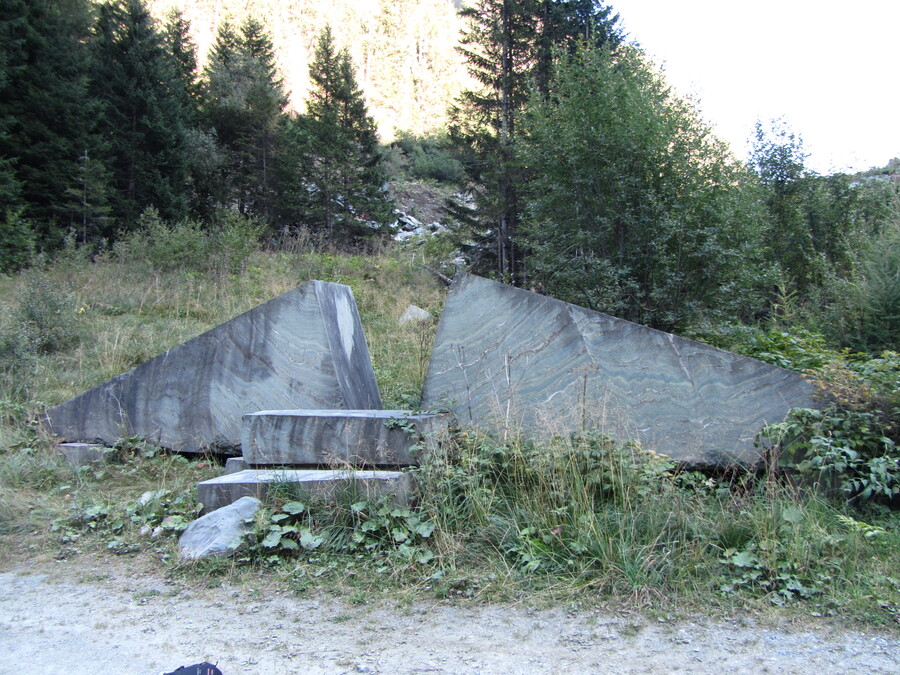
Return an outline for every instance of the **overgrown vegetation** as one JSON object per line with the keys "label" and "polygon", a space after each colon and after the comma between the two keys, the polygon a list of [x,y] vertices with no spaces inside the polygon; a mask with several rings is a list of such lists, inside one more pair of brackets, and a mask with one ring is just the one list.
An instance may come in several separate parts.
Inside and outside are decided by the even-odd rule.
{"label": "overgrown vegetation", "polygon": [[[219,25],[216,44],[201,74],[186,22],[178,14],[159,24],[140,0],[115,0],[90,11],[87,1],[11,3],[0,12],[0,195],[0,313],[0,533],[7,555],[25,555],[27,545],[63,558],[99,544],[113,554],[143,554],[165,561],[172,573],[218,573],[243,568],[281,574],[299,592],[323,574],[358,593],[398,585],[446,596],[510,597],[539,592],[576,601],[603,597],[659,606],[673,600],[706,607],[788,605],[813,614],[842,614],[882,624],[899,621],[900,465],[900,216],[895,165],[856,176],[819,176],[805,169],[801,138],[783,126],[759,127],[752,156],[745,166],[714,138],[693,107],[676,97],[639,49],[625,43],[610,7],[592,2],[482,0],[461,13],[470,23],[463,47],[477,84],[456,101],[451,130],[419,137],[401,131],[390,148],[380,147],[348,54],[329,29],[319,33],[306,114],[291,113],[267,28],[255,18]],[[462,257],[473,268],[569,301],[663,328],[806,374],[821,390],[822,405],[760,430],[758,441],[768,461],[754,473],[699,474],[598,429],[540,444],[463,430],[423,460],[420,502],[402,507],[349,492],[334,504],[279,488],[258,517],[255,536],[233,561],[187,567],[174,560],[174,535],[198,512],[192,485],[218,471],[215,458],[177,456],[128,438],[97,466],[73,470],[61,459],[40,424],[41,412],[311,278],[350,284],[357,299],[385,408],[416,408],[444,290],[420,262],[450,274]],[[454,200],[453,235],[393,247],[382,226],[392,218],[384,175],[397,193],[428,189]],[[396,321],[409,302],[428,309],[432,319],[400,326]]]}
{"label": "overgrown vegetation", "polygon": [[[135,240],[131,256],[115,250],[91,262],[75,247],[37,270],[2,280],[5,302],[0,470],[0,533],[10,556],[34,555],[27,546],[63,559],[89,549],[156,559],[173,574],[220,575],[243,569],[264,571],[301,592],[327,579],[355,599],[392,587],[443,597],[511,598],[526,595],[589,603],[598,597],[658,608],[673,603],[716,611],[782,605],[804,613],[845,616],[885,625],[897,622],[900,586],[891,564],[900,548],[897,513],[891,509],[898,482],[896,443],[900,358],[890,351],[873,357],[835,351],[816,335],[745,327],[707,328],[700,337],[787,367],[814,369],[835,407],[803,412],[762,434],[793,463],[795,473],[784,473],[775,460],[760,474],[708,475],[682,471],[665,457],[610,438],[600,428],[540,445],[521,439],[500,440],[473,430],[461,431],[425,459],[418,478],[422,496],[414,508],[368,498],[351,490],[335,503],[285,489],[275,490],[256,520],[256,534],[229,563],[183,564],[175,552],[176,535],[197,512],[194,484],[221,471],[214,458],[171,455],[132,438],[109,450],[105,463],[74,470],[57,454],[38,421],[42,406],[59,402],[309,277],[348,283],[356,295],[386,407],[416,405],[435,322],[399,326],[396,319],[410,301],[438,313],[443,293],[439,284],[397,250],[362,256],[340,254],[308,234],[286,239],[281,250],[247,252],[239,236],[231,253],[243,262],[230,273],[200,264],[206,253],[185,254],[178,265],[159,267],[143,247],[152,245],[190,252],[191,227],[156,225],[153,240]],[[75,341],[55,343],[61,325]],[[45,317],[26,328],[24,304],[32,316]]]}

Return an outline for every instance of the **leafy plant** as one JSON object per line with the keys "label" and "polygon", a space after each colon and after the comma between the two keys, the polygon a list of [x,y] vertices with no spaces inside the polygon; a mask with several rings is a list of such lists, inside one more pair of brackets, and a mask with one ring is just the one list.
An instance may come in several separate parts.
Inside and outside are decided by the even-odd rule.
{"label": "leafy plant", "polygon": [[796,564],[788,560],[777,562],[773,566],[770,561],[778,556],[769,551],[761,552],[755,544],[741,550],[727,549],[719,561],[735,575],[719,588],[723,594],[733,593],[740,588],[747,588],[753,591],[760,591],[767,595],[773,604],[781,605],[788,601],[799,598],[808,599],[822,591],[815,584],[802,576]]}
{"label": "leafy plant", "polygon": [[68,284],[54,282],[42,271],[34,271],[25,276],[25,286],[18,296],[17,304],[12,313],[12,321],[20,327],[20,336],[27,341],[27,347],[38,353],[50,353],[63,350],[77,344],[80,338],[78,317],[73,295]]}
{"label": "leafy plant", "polygon": [[830,406],[823,409],[797,409],[792,411],[785,422],[766,426],[758,437],[757,445],[772,444],[781,451],[782,459],[801,474],[826,487],[839,488],[848,499],[866,501],[878,498],[889,500],[900,493],[900,456],[893,441],[885,435],[873,413],[853,411]]}
{"label": "leafy plant", "polygon": [[314,535],[306,524],[309,520],[310,515],[307,507],[304,503],[297,501],[289,501],[281,506],[278,511],[270,515],[265,534],[258,546],[270,551],[275,555],[294,552],[299,550],[310,551],[317,549],[324,541],[321,537]]}
{"label": "leafy plant", "polygon": [[370,551],[393,551],[404,560],[425,564],[435,556],[424,545],[431,536],[435,527],[434,523],[424,519],[422,514],[407,508],[400,508],[383,501],[360,501],[351,505],[350,509],[357,521],[351,541],[352,548]]}
{"label": "leafy plant", "polygon": [[288,501],[262,517],[257,550],[271,562],[276,562],[280,557],[301,555],[316,551],[336,553],[365,552],[371,554],[393,556],[402,561],[423,564],[433,559],[433,554],[425,545],[434,530],[434,524],[426,520],[421,513],[412,509],[399,507],[387,499],[362,500],[347,504],[306,503],[296,500]]}

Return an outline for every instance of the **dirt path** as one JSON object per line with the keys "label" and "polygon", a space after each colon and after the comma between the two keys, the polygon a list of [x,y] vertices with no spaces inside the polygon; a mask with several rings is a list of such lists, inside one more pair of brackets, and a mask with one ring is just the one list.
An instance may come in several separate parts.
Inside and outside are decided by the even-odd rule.
{"label": "dirt path", "polygon": [[670,623],[647,617],[597,612],[572,615],[562,610],[536,610],[510,605],[471,606],[439,603],[396,607],[391,602],[359,607],[323,595],[308,597],[286,593],[262,593],[246,585],[208,589],[184,585],[157,575],[85,560],[13,568],[0,572],[0,673],[154,674],[204,660],[217,662],[225,675],[301,673],[454,673],[728,673],[900,673],[900,638],[820,627],[795,630],[756,626],[752,621],[695,619]]}

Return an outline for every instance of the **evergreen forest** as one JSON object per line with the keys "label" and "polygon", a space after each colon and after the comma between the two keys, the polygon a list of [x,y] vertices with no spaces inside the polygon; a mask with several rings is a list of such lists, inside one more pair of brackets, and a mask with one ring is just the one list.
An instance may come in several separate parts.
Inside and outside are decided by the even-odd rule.
{"label": "evergreen forest", "polygon": [[[101,478],[65,478],[36,422],[45,406],[59,403],[311,277],[350,284],[358,299],[386,409],[417,407],[435,322],[399,329],[400,298],[439,315],[444,289],[436,279],[464,270],[806,373],[825,402],[760,431],[759,442],[800,476],[827,489],[810,503],[781,475],[702,475],[660,463],[602,437],[562,439],[555,451],[465,436],[444,463],[422,469],[435,497],[414,514],[381,513],[384,536],[370,548],[406,574],[420,562],[436,575],[502,558],[502,574],[570,575],[573,587],[675,594],[685,587],[785,601],[822,597],[887,623],[900,617],[900,584],[889,564],[899,550],[900,436],[900,158],[861,173],[823,175],[809,169],[801,132],[777,120],[760,120],[746,158],[718,139],[694,103],[678,95],[623,27],[614,5],[596,0],[340,0],[328,2],[209,0],[0,0],[0,471],[0,529],[43,527],[2,492],[69,488],[100,491]],[[595,470],[596,486],[581,482],[584,513],[575,514],[551,480],[533,473],[536,456],[570,479]],[[414,211],[443,223],[438,233],[397,238],[398,216]],[[115,452],[149,468],[160,456],[132,438]],[[254,550],[252,565],[274,554],[306,554],[287,533],[285,551]],[[390,539],[402,521],[411,524],[407,539]],[[363,517],[355,510],[342,526],[345,534]],[[356,554],[360,540],[334,536]],[[129,524],[103,535],[120,542]],[[97,514],[90,531],[105,528]]]}

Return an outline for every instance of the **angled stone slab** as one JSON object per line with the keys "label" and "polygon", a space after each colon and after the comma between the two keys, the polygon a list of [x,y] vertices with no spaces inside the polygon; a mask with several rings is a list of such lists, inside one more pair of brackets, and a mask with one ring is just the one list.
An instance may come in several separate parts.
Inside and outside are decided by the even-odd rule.
{"label": "angled stone slab", "polygon": [[395,471],[325,470],[279,469],[261,470],[250,469],[236,473],[228,474],[198,484],[198,501],[203,504],[202,513],[208,513],[246,496],[262,499],[273,485],[289,485],[308,495],[331,499],[346,491],[367,499],[388,495],[392,495],[397,504],[404,506],[411,504],[415,497],[415,482],[412,474]]}
{"label": "angled stone slab", "polygon": [[283,410],[279,411],[262,411],[245,415],[243,419],[242,456],[249,466],[270,465],[363,466],[412,466],[418,464],[417,451],[435,445],[448,432],[448,416],[429,413],[417,413],[401,410]]}
{"label": "angled stone slab", "polygon": [[469,274],[456,280],[446,301],[424,387],[423,407],[449,405],[462,423],[524,433],[541,439],[589,428],[604,431],[622,439],[638,439],[644,447],[694,465],[752,464],[760,459],[752,440],[763,424],[781,422],[792,407],[813,407],[812,388],[799,374],[712,347]]}
{"label": "angled stone slab", "polygon": [[63,440],[111,443],[122,437],[139,436],[173,450],[230,449],[239,446],[242,415],[263,409],[284,408],[378,408],[382,405],[356,305],[349,286],[312,280],[150,360],[47,412],[49,431]]}

